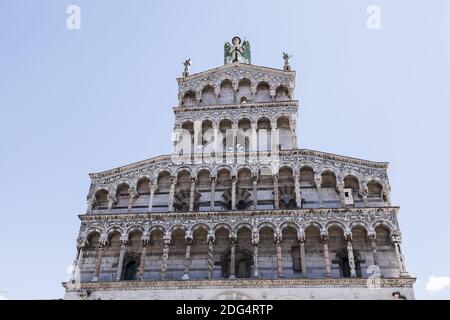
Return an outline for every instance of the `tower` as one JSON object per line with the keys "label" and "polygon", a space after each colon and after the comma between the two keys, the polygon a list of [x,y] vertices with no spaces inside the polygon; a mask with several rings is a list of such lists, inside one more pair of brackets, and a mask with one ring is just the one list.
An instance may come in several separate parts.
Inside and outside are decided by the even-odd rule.
{"label": "tower", "polygon": [[407,273],[401,247],[401,235],[397,217],[399,208],[391,204],[387,164],[298,148],[296,127],[300,103],[294,98],[295,72],[291,70],[288,54],[283,53],[284,65],[281,70],[251,64],[250,43],[236,37],[224,46],[224,66],[194,74],[190,73],[191,59],[185,61],[183,74],[178,80],[178,105],[172,109],[175,115],[172,153],[91,175],[87,212],[82,215],[72,279],[64,283],[66,299],[193,299],[280,299],[285,298],[308,299],[375,299],[414,298],[413,285],[415,280]]}

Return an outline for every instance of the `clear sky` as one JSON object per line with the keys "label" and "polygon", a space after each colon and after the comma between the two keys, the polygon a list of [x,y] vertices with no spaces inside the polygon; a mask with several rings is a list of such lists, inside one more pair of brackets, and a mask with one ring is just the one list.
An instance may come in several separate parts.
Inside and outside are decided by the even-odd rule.
{"label": "clear sky", "polygon": [[[393,203],[401,206],[399,218],[403,236],[403,246],[408,271],[418,279],[415,289],[417,298],[450,298],[450,213],[445,201],[449,195],[450,86],[450,0],[411,0],[219,1],[0,0],[0,298],[60,298],[64,295],[61,283],[67,279],[66,269],[73,262],[79,223],[77,215],[85,212],[90,172],[100,171],[170,152],[173,120],[172,107],[177,104],[177,87],[175,78],[181,75],[184,59],[192,58],[191,72],[197,72],[223,65],[223,43],[235,35],[246,37],[251,42],[253,64],[281,68],[283,50],[293,55],[291,65],[297,72],[296,98],[300,100],[298,131],[300,147],[378,161],[388,161]],[[68,30],[66,9],[72,3],[81,7],[81,30]],[[381,30],[368,30],[366,8],[375,3],[381,10]],[[426,290],[430,276],[433,280]]]}

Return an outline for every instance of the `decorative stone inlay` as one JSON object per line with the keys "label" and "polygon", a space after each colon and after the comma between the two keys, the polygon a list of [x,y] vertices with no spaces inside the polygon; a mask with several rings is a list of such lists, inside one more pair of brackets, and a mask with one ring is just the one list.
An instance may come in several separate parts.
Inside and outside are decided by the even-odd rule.
{"label": "decorative stone inlay", "polygon": [[[76,291],[89,289],[94,290],[139,289],[170,289],[174,290],[181,289],[197,289],[218,288],[222,289],[235,288],[284,288],[339,287],[369,288],[367,279],[363,278],[329,278],[307,279],[302,278],[298,279],[237,279],[229,280],[225,279],[203,280],[186,280],[180,281],[174,280],[130,281],[106,282],[95,282],[81,283],[78,287],[66,282],[62,284],[67,291]],[[403,278],[384,278],[380,279],[380,287],[412,287],[417,278],[407,277]]]}

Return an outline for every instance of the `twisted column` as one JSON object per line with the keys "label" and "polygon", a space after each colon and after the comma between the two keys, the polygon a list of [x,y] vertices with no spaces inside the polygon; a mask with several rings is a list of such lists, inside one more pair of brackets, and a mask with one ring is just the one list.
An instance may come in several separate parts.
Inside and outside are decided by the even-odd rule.
{"label": "twisted column", "polygon": [[214,262],[213,258],[214,252],[215,236],[213,232],[209,232],[207,236],[208,248],[208,270],[207,277],[208,279],[212,279],[213,273]]}
{"label": "twisted column", "polygon": [[115,280],[118,281],[122,280],[121,279],[123,266],[123,262],[126,248],[127,239],[121,238],[120,243],[121,243],[120,248],[118,263],[117,267]]}
{"label": "twisted column", "polygon": [[401,237],[398,235],[393,235],[391,238],[391,242],[393,243],[397,260],[398,265],[401,278],[402,277],[408,277],[409,275],[407,271],[406,270],[405,264],[405,260],[401,250]]}
{"label": "twisted column", "polygon": [[321,187],[322,181],[322,177],[317,175],[315,178],[315,183],[317,191],[318,197],[319,208],[323,206],[322,193]]}
{"label": "twisted column", "polygon": [[237,181],[236,176],[233,176],[231,177],[232,181],[232,199],[231,204],[232,210],[236,210],[236,185]]}
{"label": "twisted column", "polygon": [[376,242],[376,233],[375,232],[368,234],[368,236],[369,239],[372,252],[373,260],[373,264],[379,267],[380,267],[379,265],[377,253]]}
{"label": "twisted column", "polygon": [[164,244],[162,257],[161,266],[161,279],[164,280],[166,279],[166,274],[168,262],[169,252],[169,247],[171,243],[171,235],[168,233],[166,233],[163,237]]}
{"label": "twisted column", "polygon": [[190,212],[194,211],[194,206],[195,188],[195,178],[193,177],[192,176],[191,181],[190,195],[189,204],[189,210]]}
{"label": "twisted column", "polygon": [[301,270],[302,276],[306,277],[307,273],[306,264],[305,243],[305,236],[304,234],[300,234],[299,237],[300,247],[299,245],[300,254],[300,258]]}
{"label": "twisted column", "polygon": [[274,208],[275,210],[279,209],[279,196],[278,179],[278,175],[274,175],[273,178],[274,197]]}
{"label": "twisted column", "polygon": [[347,252],[350,269],[350,273],[351,277],[356,277],[356,272],[354,255],[352,243],[352,237],[351,233],[349,233],[346,235],[347,245]]}

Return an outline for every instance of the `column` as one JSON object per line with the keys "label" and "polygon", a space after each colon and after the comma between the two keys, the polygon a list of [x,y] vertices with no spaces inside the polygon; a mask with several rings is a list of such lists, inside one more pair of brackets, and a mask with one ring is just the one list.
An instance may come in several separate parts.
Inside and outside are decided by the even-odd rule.
{"label": "column", "polygon": [[189,278],[189,274],[191,263],[191,246],[193,242],[193,238],[191,234],[187,234],[185,239],[186,247],[185,260],[185,264],[184,273],[182,277],[182,280],[188,280]]}
{"label": "column", "polygon": [[95,204],[95,195],[93,195],[89,197],[87,204],[87,208],[86,213],[89,214],[91,213],[93,208]]}
{"label": "column", "polygon": [[94,276],[92,280],[93,281],[98,281],[101,269],[101,264],[103,256],[106,243],[106,241],[102,241],[104,240],[100,241],[99,240],[97,256],[95,262],[95,269]]}
{"label": "column", "polygon": [[341,206],[345,206],[345,202],[344,189],[344,184],[342,182],[338,182],[340,183],[337,183],[337,190],[339,191],[339,195],[341,204]]}
{"label": "column", "polygon": [[202,145],[202,131],[201,122],[197,120],[195,121],[194,122],[194,144],[193,148],[194,162],[196,164],[201,164],[203,146]]}
{"label": "column", "polygon": [[177,180],[175,177],[172,177],[171,180],[171,184],[169,194],[168,207],[168,211],[171,212],[173,211],[173,205],[174,199],[175,187]]}
{"label": "column", "polygon": [[135,198],[139,197],[138,196],[137,192],[132,188],[130,186],[129,191],[129,196],[128,207],[128,211],[131,211],[133,202]]}
{"label": "column", "polygon": [[274,175],[273,178],[274,197],[274,208],[275,210],[279,209],[279,196],[278,179],[278,175]]}
{"label": "column", "polygon": [[255,227],[252,232],[252,236],[253,252],[253,258],[254,266],[253,270],[254,276],[255,278],[259,278],[259,272],[258,259],[259,233],[257,229]]}
{"label": "column", "polygon": [[322,234],[323,246],[324,255],[325,269],[325,273],[326,277],[330,277],[332,276],[331,269],[331,264],[329,256],[328,243],[328,234],[326,233],[324,234]]}
{"label": "column", "polygon": [[353,248],[352,243],[352,237],[351,233],[349,233],[346,235],[347,245],[347,251],[351,277],[356,277],[355,261],[354,256]]}
{"label": "column", "polygon": [[305,243],[305,235],[303,234],[299,236],[300,248],[300,256],[301,272],[303,277],[306,277],[307,273],[306,264]]}
{"label": "column", "polygon": [[208,267],[207,278],[212,280],[214,263],[213,258],[214,250],[215,236],[213,232],[209,232],[207,237],[208,247]]}
{"label": "column", "polygon": [[154,196],[154,194],[157,188],[156,182],[150,184],[150,193],[148,205],[148,211],[150,212],[152,211]]}
{"label": "column", "polygon": [[300,208],[302,207],[301,202],[300,183],[299,180],[299,174],[297,173],[295,173],[294,178],[295,190],[296,204],[298,208]]}
{"label": "column", "polygon": [[384,197],[385,198],[386,198],[387,205],[390,206],[392,205],[391,201],[390,192],[391,191],[390,186],[388,183],[386,183],[383,185],[382,194],[382,201]]}
{"label": "column", "polygon": [[120,241],[121,243],[118,262],[117,267],[115,280],[120,282],[122,274],[123,263],[126,247],[127,239],[123,238],[122,237]]}
{"label": "column", "polygon": [[142,243],[143,247],[141,256],[140,263],[138,270],[138,279],[140,280],[144,280],[145,264],[147,249],[147,248],[150,244],[150,240],[149,236],[143,236],[142,239]]}
{"label": "column", "polygon": [[321,186],[322,180],[321,176],[317,175],[316,174],[315,181],[318,197],[318,201],[319,207],[322,207],[323,205],[322,197]]}
{"label": "column", "polygon": [[108,210],[111,210],[114,202],[113,196],[112,198],[108,192],[107,196],[108,206]]}
{"label": "column", "polygon": [[237,181],[236,176],[233,176],[231,177],[232,181],[232,202],[231,204],[232,210],[236,210],[236,185]]}
{"label": "column", "polygon": [[253,186],[252,192],[253,206],[253,210],[256,210],[257,208],[257,177],[256,175],[252,177],[253,181],[252,180]]}
{"label": "column", "polygon": [[191,180],[190,195],[189,206],[189,210],[190,212],[194,211],[194,207],[195,187],[195,177],[192,177]]}
{"label": "column", "polygon": [[85,241],[79,241],[77,244],[77,253],[75,259],[73,263],[73,268],[71,276],[70,281],[75,282],[79,282],[80,280],[80,271],[83,255],[83,249],[85,245]]}
{"label": "column", "polygon": [[234,235],[230,235],[230,272],[229,279],[235,279],[235,266],[236,268],[235,261],[235,252],[236,236]]}
{"label": "column", "polygon": [[400,277],[408,277],[409,275],[406,270],[405,264],[404,257],[401,250],[401,241],[400,236],[395,235],[391,237],[391,240],[394,246],[396,256],[398,264],[400,275]]}
{"label": "column", "polygon": [[368,234],[368,236],[369,239],[372,252],[373,260],[373,264],[380,268],[378,261],[377,251],[376,246],[376,233],[375,232]]}
{"label": "column", "polygon": [[282,240],[281,235],[275,235],[276,248],[277,260],[277,276],[278,278],[282,278],[284,277],[283,270],[282,250],[281,244],[282,246]]}
{"label": "column", "polygon": [[166,274],[168,262],[169,252],[169,247],[171,243],[171,235],[168,233],[166,233],[163,238],[164,244],[162,257],[161,266],[161,279],[164,280],[166,279]]}
{"label": "column", "polygon": [[278,150],[277,128],[277,124],[276,121],[272,121],[271,124],[271,148],[273,153],[277,152]]}
{"label": "column", "polygon": [[213,211],[215,207],[215,193],[216,181],[216,177],[211,177],[211,185],[210,202],[210,210]]}
{"label": "column", "polygon": [[251,122],[251,139],[250,152],[257,152],[258,150],[258,145],[257,128],[257,123],[255,122]]}

